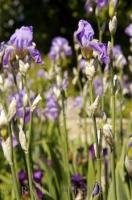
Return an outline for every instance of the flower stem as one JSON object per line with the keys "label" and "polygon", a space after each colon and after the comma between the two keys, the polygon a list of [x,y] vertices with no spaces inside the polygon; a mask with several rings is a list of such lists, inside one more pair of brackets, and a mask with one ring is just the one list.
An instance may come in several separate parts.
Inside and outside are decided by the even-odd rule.
{"label": "flower stem", "polygon": [[[92,117],[94,132],[95,141],[97,156],[97,174],[96,178],[98,183],[101,185],[101,163],[100,154],[100,150],[98,142],[97,130],[97,126],[96,119],[95,115],[93,113]],[[91,79],[90,82],[90,95],[91,105],[94,101],[93,90],[92,81]]]}
{"label": "flower stem", "polygon": [[64,95],[62,93],[62,108],[63,118],[64,132],[64,136],[62,132],[62,141],[63,141],[62,145],[64,145],[64,159],[66,172],[67,180],[67,190],[66,188],[67,195],[66,195],[68,200],[69,198],[70,200],[70,173],[69,168],[68,155],[68,151],[69,147],[68,142],[68,135],[66,121],[65,105],[64,99]]}
{"label": "flower stem", "polygon": [[30,196],[31,200],[34,200],[34,192],[33,187],[32,174],[31,166],[29,152],[26,152],[25,155],[27,168],[28,176],[29,186]]}
{"label": "flower stem", "polygon": [[[112,130],[114,140],[115,138],[115,119],[116,121],[115,112],[115,92],[113,80],[114,76],[113,65],[111,61],[111,110],[112,126]],[[117,200],[116,187],[116,183],[115,168],[115,144],[113,144],[113,148],[111,154],[111,164],[112,176],[113,186],[114,200]],[[112,46],[113,47],[114,42],[114,38],[112,34],[111,36],[111,40]]]}
{"label": "flower stem", "polygon": [[27,84],[26,77],[24,77],[25,86],[27,95],[28,97],[28,101],[30,108],[30,117],[29,128],[29,132],[27,146],[27,152],[25,152],[26,163],[27,167],[28,177],[29,184],[29,188],[31,200],[34,200],[34,190],[33,186],[32,173],[31,157],[31,146],[32,130],[33,114],[31,110],[31,107],[30,94]]}
{"label": "flower stem", "polygon": [[11,170],[13,181],[15,195],[17,200],[20,200],[20,194],[18,182],[16,172],[14,163],[13,148],[13,140],[11,130],[11,125],[9,122],[8,127],[9,135],[10,139],[11,151],[11,157],[12,163],[10,163]]}
{"label": "flower stem", "polygon": [[11,165],[10,163],[11,170],[13,181],[14,188],[15,194],[17,200],[20,200],[20,195],[18,186],[17,182],[18,183],[15,170],[13,163]]}

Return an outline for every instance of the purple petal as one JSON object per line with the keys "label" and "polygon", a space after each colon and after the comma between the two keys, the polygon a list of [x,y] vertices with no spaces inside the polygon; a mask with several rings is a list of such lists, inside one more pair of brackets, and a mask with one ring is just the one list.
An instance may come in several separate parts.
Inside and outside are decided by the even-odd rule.
{"label": "purple petal", "polygon": [[6,67],[7,67],[11,58],[11,57],[13,54],[15,50],[13,46],[8,46],[10,45],[6,46],[3,58],[3,66]]}
{"label": "purple petal", "polygon": [[90,44],[90,45],[93,49],[94,50],[98,53],[99,57],[99,58],[103,63],[108,64],[109,62],[109,57],[107,51],[107,45],[103,43],[92,41]]}
{"label": "purple petal", "polygon": [[31,45],[32,44],[33,34],[33,30],[32,26],[26,27],[27,26],[23,26],[19,29],[16,29],[15,33],[10,37],[9,43],[16,47],[16,48],[20,49],[24,49]]}
{"label": "purple petal", "polygon": [[34,46],[31,46],[27,48],[31,56],[36,63],[42,63],[42,59],[39,51],[37,49],[36,50]]}

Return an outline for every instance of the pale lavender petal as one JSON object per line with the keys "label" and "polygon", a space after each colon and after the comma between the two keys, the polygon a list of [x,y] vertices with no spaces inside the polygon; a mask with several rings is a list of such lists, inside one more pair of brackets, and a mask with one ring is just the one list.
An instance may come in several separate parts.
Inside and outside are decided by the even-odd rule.
{"label": "pale lavender petal", "polygon": [[10,37],[9,43],[16,47],[16,48],[20,49],[24,49],[31,45],[32,44],[33,34],[33,30],[32,26],[26,27],[27,26],[23,26],[19,29],[16,29],[15,33]]}

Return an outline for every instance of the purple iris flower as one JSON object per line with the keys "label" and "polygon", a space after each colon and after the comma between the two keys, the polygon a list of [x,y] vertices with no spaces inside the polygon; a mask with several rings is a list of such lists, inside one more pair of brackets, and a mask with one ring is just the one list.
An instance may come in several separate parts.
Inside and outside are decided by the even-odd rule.
{"label": "purple iris flower", "polygon": [[69,45],[68,40],[62,37],[58,37],[60,36],[53,38],[51,47],[49,52],[49,56],[51,60],[55,61],[65,58],[65,57],[73,55],[72,54],[72,50],[70,46]]}
{"label": "purple iris flower", "polygon": [[16,29],[15,33],[11,36],[9,41],[8,42],[5,46],[4,54],[3,59],[3,65],[8,67],[9,62],[15,58],[15,55],[17,55],[21,58],[24,59],[26,55],[30,55],[31,58],[37,63],[42,63],[42,61],[40,53],[35,47],[35,43],[33,41],[33,30],[32,26],[26,27],[27,26],[23,26],[19,29]]}
{"label": "purple iris flower", "polygon": [[103,95],[103,80],[99,77],[95,77],[93,82],[94,88],[94,90],[97,97],[98,95],[101,96]]}
{"label": "purple iris flower", "polygon": [[19,171],[18,175],[19,181],[21,185],[24,185],[28,178],[27,174],[24,170],[20,170],[22,171]]}
{"label": "purple iris flower", "polygon": [[53,121],[57,119],[60,111],[56,96],[55,96],[53,92],[51,93],[49,93],[46,98],[46,106],[44,110],[44,114],[47,119],[52,120],[53,120]]}
{"label": "purple iris flower", "polygon": [[91,41],[93,40],[94,32],[94,31],[90,23],[89,23],[85,20],[80,20],[78,25],[78,29],[79,30],[75,31],[74,35],[75,39],[76,42],[80,44],[79,45],[85,48],[86,46],[86,48],[89,47],[90,40]]}
{"label": "purple iris flower", "polygon": [[97,7],[100,8],[106,7],[108,4],[108,0],[97,0]]}
{"label": "purple iris flower", "polygon": [[83,192],[83,196],[86,196],[86,192],[87,188],[86,179],[79,174],[74,174],[73,176],[72,174],[71,181],[73,189],[73,191],[75,195],[76,196],[78,192],[78,188],[79,189]]}
{"label": "purple iris flower", "polygon": [[95,149],[93,144],[92,143],[89,147],[89,153],[92,159],[95,159]]}
{"label": "purple iris flower", "polygon": [[130,24],[126,27],[125,32],[129,37],[132,37],[132,23]]}
{"label": "purple iris flower", "polygon": [[99,42],[98,41],[94,39],[94,31],[91,25],[85,20],[80,20],[78,25],[78,29],[74,34],[75,42],[77,42],[80,46],[83,51],[85,51],[85,54],[90,54],[94,51],[96,53],[97,53],[99,60],[103,63],[108,64],[109,62],[109,58],[107,50],[107,45],[103,43]]}
{"label": "purple iris flower", "polygon": [[35,170],[34,170],[33,174],[33,178],[37,183],[41,183],[43,176],[43,172],[39,169]]}
{"label": "purple iris flower", "polygon": [[[24,105],[23,100],[25,95],[25,91],[24,90],[20,90],[19,93],[12,94],[9,98],[9,102],[10,100],[11,102],[12,98],[15,98],[17,103],[17,106],[16,117],[21,118],[23,118],[25,123],[28,123],[30,119],[30,108],[28,104],[28,101],[26,107],[24,107]],[[35,96],[32,92],[30,95],[30,99],[32,102]]]}

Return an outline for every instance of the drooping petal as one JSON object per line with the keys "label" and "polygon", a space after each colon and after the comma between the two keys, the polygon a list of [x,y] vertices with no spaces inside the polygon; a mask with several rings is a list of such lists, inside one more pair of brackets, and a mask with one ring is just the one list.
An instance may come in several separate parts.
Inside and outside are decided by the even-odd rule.
{"label": "drooping petal", "polygon": [[40,64],[41,62],[42,64],[42,59],[39,51],[32,45],[33,46],[31,46],[27,48],[31,56],[35,62]]}
{"label": "drooping petal", "polygon": [[94,51],[98,53],[99,59],[100,59],[102,63],[108,64],[109,62],[109,57],[107,51],[107,45],[103,43],[93,41],[90,43],[91,49],[92,47]]}
{"label": "drooping petal", "polygon": [[9,45],[5,47],[5,49],[3,57],[3,65],[6,69],[7,68],[10,60],[14,53],[15,49],[13,46]]}

